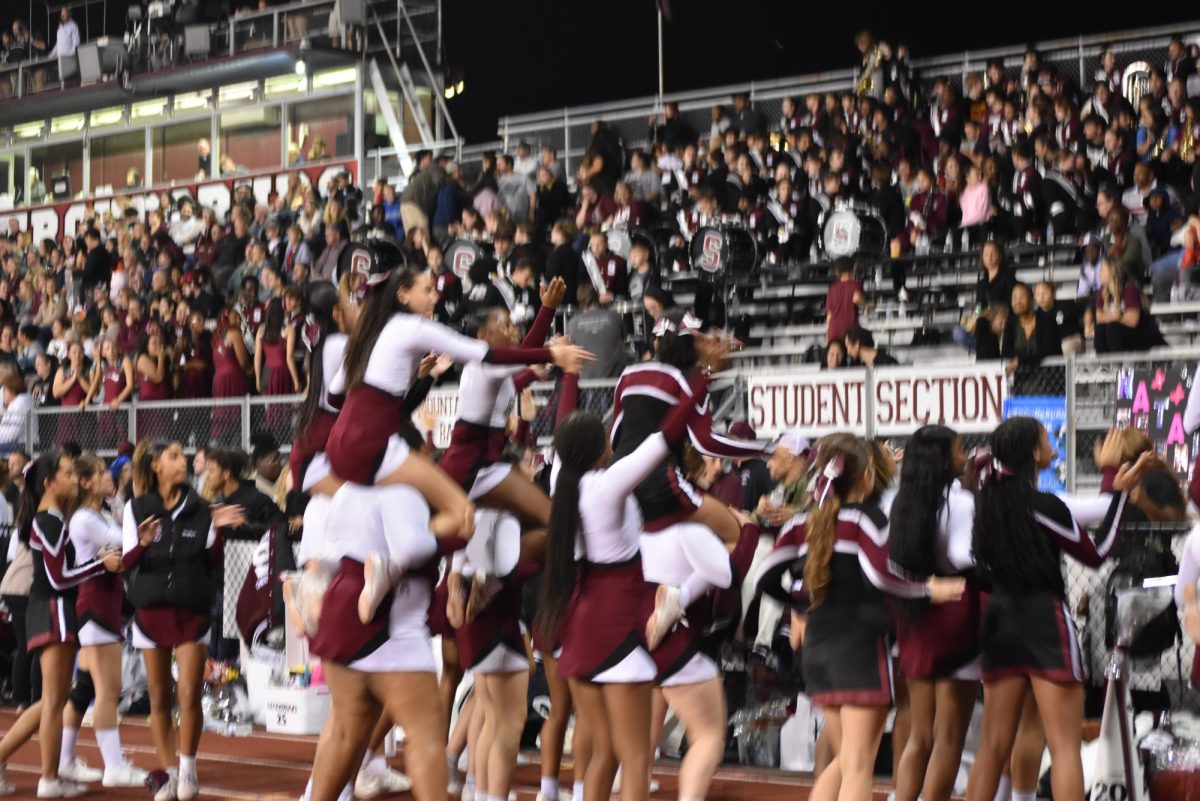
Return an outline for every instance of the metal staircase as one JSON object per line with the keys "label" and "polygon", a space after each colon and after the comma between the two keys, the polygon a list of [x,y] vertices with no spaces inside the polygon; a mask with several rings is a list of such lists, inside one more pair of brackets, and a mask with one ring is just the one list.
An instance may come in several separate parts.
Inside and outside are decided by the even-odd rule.
{"label": "metal staircase", "polygon": [[[399,89],[399,108],[386,108],[384,115],[392,145],[400,159],[403,172],[408,174],[411,162],[408,152],[420,148],[456,151],[461,143],[443,96],[444,73],[442,67],[440,0],[369,0],[367,7],[366,50],[370,79],[377,98],[386,98]],[[414,128],[419,141],[411,141]]]}

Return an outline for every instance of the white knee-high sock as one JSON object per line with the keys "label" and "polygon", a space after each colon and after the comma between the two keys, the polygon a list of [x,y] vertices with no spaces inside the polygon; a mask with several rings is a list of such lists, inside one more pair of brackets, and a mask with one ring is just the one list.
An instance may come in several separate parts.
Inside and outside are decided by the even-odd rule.
{"label": "white knee-high sock", "polygon": [[73,763],[76,757],[76,744],[78,736],[78,728],[63,726],[60,754],[60,767],[64,767]]}

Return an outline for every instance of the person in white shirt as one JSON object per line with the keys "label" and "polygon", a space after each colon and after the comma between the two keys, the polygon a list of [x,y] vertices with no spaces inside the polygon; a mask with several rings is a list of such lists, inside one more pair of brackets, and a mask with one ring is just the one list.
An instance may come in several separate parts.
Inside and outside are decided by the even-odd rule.
{"label": "person in white shirt", "polygon": [[60,18],[60,24],[57,29],[55,46],[50,54],[50,58],[74,56],[80,43],[80,38],[78,26],[71,17],[70,9],[65,6],[61,9]]}
{"label": "person in white shirt", "polygon": [[4,405],[0,417],[0,451],[8,452],[23,447],[27,425],[27,419],[32,407],[32,399],[26,390],[24,377],[14,364],[0,364],[0,399]]}
{"label": "person in white shirt", "polygon": [[189,198],[185,198],[180,201],[179,208],[179,217],[170,224],[169,231],[171,237],[187,257],[195,253],[195,243],[204,229],[203,223],[194,216],[194,204]]}

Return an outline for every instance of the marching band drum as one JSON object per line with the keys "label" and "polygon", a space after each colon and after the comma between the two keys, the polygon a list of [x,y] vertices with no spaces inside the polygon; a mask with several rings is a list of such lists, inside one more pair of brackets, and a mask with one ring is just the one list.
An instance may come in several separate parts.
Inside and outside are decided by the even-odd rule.
{"label": "marching band drum", "polygon": [[882,218],[874,207],[853,201],[838,200],[831,210],[823,213],[818,221],[820,247],[823,254],[832,258],[861,254],[870,255],[884,255],[888,245],[886,227]]}
{"label": "marching band drum", "polygon": [[758,247],[753,236],[743,227],[726,223],[721,225],[701,227],[693,237],[690,248],[692,266],[702,280],[736,279],[747,278],[752,275],[758,260]]}

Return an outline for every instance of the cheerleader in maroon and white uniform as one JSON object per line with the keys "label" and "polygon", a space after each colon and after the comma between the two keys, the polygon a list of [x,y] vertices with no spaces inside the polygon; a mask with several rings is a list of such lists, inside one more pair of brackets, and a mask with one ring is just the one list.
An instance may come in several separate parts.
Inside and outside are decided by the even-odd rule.
{"label": "cheerleader in maroon and white uniform", "polygon": [[[339,570],[325,594],[316,635],[309,640],[312,652],[321,657],[333,700],[328,736],[323,738],[314,762],[312,801],[333,801],[359,766],[374,724],[382,711],[406,730],[408,741],[406,756],[415,796],[423,801],[445,798],[446,766],[444,755],[445,718],[437,691],[436,668],[426,622],[432,586],[430,571],[416,569],[433,563],[439,544],[430,531],[429,505],[414,488],[404,485],[368,487],[347,482],[336,492],[329,510],[326,531],[326,558],[339,559]],[[388,592],[379,613],[366,623],[360,620],[358,604],[363,585],[363,564],[371,554],[384,554],[390,564],[408,573]]]}
{"label": "cheerleader in maroon and white uniform", "polygon": [[[585,798],[607,798],[619,762],[629,777],[648,776],[651,747],[649,740],[651,685],[658,671],[645,640],[645,626],[653,606],[653,589],[643,578],[639,548],[642,525],[636,502],[630,494],[669,454],[702,412],[690,398],[701,397],[708,383],[705,375],[697,370],[681,401],[667,414],[658,431],[622,459],[612,461],[601,421],[595,415],[575,413],[560,422],[555,433],[556,456],[549,540],[538,625],[544,641],[561,641],[560,673],[568,679],[577,709],[592,731],[593,751],[585,779]],[[621,796],[624,801],[646,801],[648,782],[630,780],[622,783]]]}
{"label": "cheerleader in maroon and white uniform", "polygon": [[803,587],[810,601],[802,653],[802,669],[808,694],[823,711],[835,757],[813,787],[812,797],[824,801],[836,798],[846,801],[871,799],[873,769],[882,732],[893,696],[887,614],[883,593],[904,597],[929,597],[933,602],[956,601],[963,589],[962,579],[931,579],[923,584],[895,574],[888,559],[887,519],[879,506],[873,448],[862,440],[847,434],[833,434],[818,442],[812,507],[786,524],[773,550],[759,566],[758,589],[783,601],[791,600],[790,589],[780,583],[785,572],[803,576]]}
{"label": "cheerleader in maroon and white uniform", "polygon": [[364,485],[407,483],[418,488],[439,512],[451,506],[460,513],[464,504],[455,502],[463,493],[440,471],[434,469],[424,457],[411,453],[398,432],[406,394],[414,381],[421,358],[432,352],[442,353],[461,363],[485,361],[497,364],[533,364],[586,358],[586,351],[565,344],[548,348],[489,348],[486,343],[462,336],[430,319],[438,297],[428,274],[400,268],[385,272],[375,272],[364,286],[367,292],[360,321],[348,345],[344,364],[330,387],[334,394],[345,395],[343,410],[331,431],[326,449],[334,472],[341,479]]}
{"label": "cheerleader in maroon and white uniform", "polygon": [[60,752],[63,729],[63,716],[75,663],[78,628],[75,605],[78,586],[89,578],[121,569],[119,551],[107,551],[85,562],[79,561],[67,532],[63,509],[76,501],[79,485],[72,458],[57,451],[46,452],[33,462],[26,474],[17,517],[18,535],[29,544],[33,561],[33,576],[27,613],[28,650],[38,651],[43,680],[41,701],[25,710],[0,742],[0,794],[11,795],[16,790],[7,780],[3,768],[17,749],[38,733],[42,768],[37,790],[38,798],[74,797],[83,793],[83,787],[59,778]]}
{"label": "cheerleader in maroon and white uniform", "polygon": [[[538,378],[533,370],[472,362],[464,367],[460,381],[456,422],[452,430],[450,444],[438,465],[467,492],[469,499],[483,507],[509,511],[519,522],[514,541],[497,541],[488,536],[473,535],[466,552],[477,573],[467,616],[473,618],[475,609],[484,607],[498,588],[494,583],[483,585],[484,576],[505,576],[515,568],[520,551],[522,528],[543,530],[548,523],[550,502],[546,493],[502,457],[509,438],[507,427],[509,415],[519,394]],[[542,293],[542,307],[520,347],[541,347],[549,334],[557,308],[565,293],[565,282],[556,277]],[[493,349],[516,347],[518,331],[505,308],[491,309],[478,325],[477,338]]]}
{"label": "cheerleader in maroon and white uniform", "polygon": [[[95,689],[93,724],[104,764],[102,783],[104,787],[141,787],[146,779],[147,773],[127,763],[122,755],[117,713],[122,687],[122,607],[125,589],[117,574],[103,573],[92,577],[80,585],[76,606],[79,623],[80,665],[90,673]],[[77,559],[84,561],[95,559],[110,551],[119,551],[122,546],[122,530],[104,504],[114,491],[113,480],[102,460],[91,454],[84,454],[75,462],[80,485],[80,506],[71,517],[68,528]],[[62,764],[70,764],[75,760],[73,753],[63,755]]]}
{"label": "cheerleader in maroon and white uniform", "polygon": [[[899,763],[896,780],[897,801],[915,801],[919,795],[928,801],[949,801],[957,774],[965,737],[979,688],[980,676],[978,638],[982,602],[979,590],[970,584],[958,602],[930,606],[922,601],[901,601],[897,626],[899,657],[910,699],[911,729]],[[974,495],[958,481],[969,461],[960,436],[945,426],[932,425],[919,428],[907,441],[898,491],[890,509],[889,550],[893,563],[913,576],[956,576],[972,571],[971,541],[974,518]]]}
{"label": "cheerleader in maroon and white uniform", "polygon": [[1094,542],[1059,497],[1036,490],[1037,473],[1056,458],[1044,427],[1034,418],[1014,417],[1001,424],[990,437],[990,455],[981,461],[980,489],[976,497],[973,548],[977,569],[993,588],[983,619],[981,645],[984,691],[983,737],[968,781],[968,801],[991,801],[1012,747],[1028,692],[1033,694],[1054,765],[1052,784],[1055,798],[1084,798],[1080,752],[1083,706],[1082,665],[1071,615],[1066,605],[1060,558],[1064,552],[1088,567],[1099,567],[1115,545],[1128,503],[1128,494],[1152,463],[1153,452],[1143,453],[1136,462],[1121,464],[1120,437],[1114,430],[1106,439],[1098,461],[1103,473],[1102,490],[1115,493]]}

